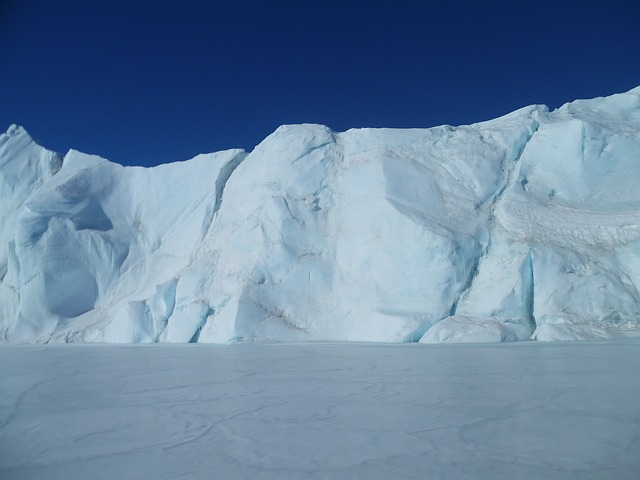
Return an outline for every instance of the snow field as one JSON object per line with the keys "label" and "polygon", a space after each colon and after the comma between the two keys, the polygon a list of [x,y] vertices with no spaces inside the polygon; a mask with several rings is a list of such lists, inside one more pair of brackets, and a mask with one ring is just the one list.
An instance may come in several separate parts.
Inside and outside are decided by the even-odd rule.
{"label": "snow field", "polygon": [[486,345],[300,344],[97,346],[9,346],[0,348],[0,477],[4,480],[55,479],[257,479],[434,478],[541,479],[636,479],[640,466],[640,381],[640,342],[633,340],[622,342],[546,343],[536,342]]}

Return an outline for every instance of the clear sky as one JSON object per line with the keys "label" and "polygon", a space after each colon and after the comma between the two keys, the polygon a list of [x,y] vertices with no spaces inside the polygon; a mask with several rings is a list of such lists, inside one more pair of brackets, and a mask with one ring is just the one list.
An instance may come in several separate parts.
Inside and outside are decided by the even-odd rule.
{"label": "clear sky", "polygon": [[339,132],[354,127],[428,127],[444,124],[466,124],[493,118],[530,104],[543,103],[555,108],[568,101],[623,92],[640,85],[640,1],[541,0],[531,1],[356,1],[132,0],[0,0],[0,131],[15,123],[21,124],[45,146],[65,153],[70,147],[128,165],[150,165],[188,159],[200,153],[238,147],[249,150],[280,125],[288,123],[322,123]]}

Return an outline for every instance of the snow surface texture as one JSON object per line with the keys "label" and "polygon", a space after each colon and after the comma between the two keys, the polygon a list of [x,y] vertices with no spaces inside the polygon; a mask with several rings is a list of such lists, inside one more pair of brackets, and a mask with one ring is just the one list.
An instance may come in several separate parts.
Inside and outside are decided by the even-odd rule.
{"label": "snow surface texture", "polygon": [[498,119],[469,126],[403,130],[360,129],[337,133],[318,125],[282,126],[250,153],[234,150],[199,156],[189,161],[145,169],[124,167],[71,150],[64,158],[37,145],[21,127],[12,126],[0,139],[0,338],[12,342],[194,342],[279,341],[492,342],[522,340],[571,340],[640,336],[640,86],[622,95],[572,102],[550,113],[545,106],[529,106]]}
{"label": "snow surface texture", "polygon": [[221,479],[284,480],[404,479],[637,480],[640,469],[640,381],[640,341],[549,343],[532,342],[496,345],[377,345],[373,344],[225,345],[150,345],[146,346],[76,345],[7,346],[0,350],[0,475],[3,480]]}

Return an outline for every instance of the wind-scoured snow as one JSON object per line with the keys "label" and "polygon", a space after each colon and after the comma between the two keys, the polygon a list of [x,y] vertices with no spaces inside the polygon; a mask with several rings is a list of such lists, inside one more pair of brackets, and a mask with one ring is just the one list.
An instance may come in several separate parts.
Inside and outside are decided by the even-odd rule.
{"label": "wind-scoured snow", "polygon": [[533,342],[503,345],[440,345],[310,344],[284,345],[10,346],[0,349],[0,475],[3,480],[219,479],[286,480],[460,478],[539,480],[637,480],[640,469],[639,341],[622,342],[548,343]]}
{"label": "wind-scoured snow", "polygon": [[569,103],[550,113],[545,106],[527,107],[497,119],[468,126],[424,129],[359,129],[338,133],[319,125],[282,126],[248,154],[240,149],[200,156],[188,161],[148,169],[125,167],[71,150],[64,158],[37,145],[21,127],[11,127],[0,139],[0,338],[10,342],[192,342],[284,341],[485,342],[527,340],[568,340],[640,336],[640,121],[640,88],[623,94]]}

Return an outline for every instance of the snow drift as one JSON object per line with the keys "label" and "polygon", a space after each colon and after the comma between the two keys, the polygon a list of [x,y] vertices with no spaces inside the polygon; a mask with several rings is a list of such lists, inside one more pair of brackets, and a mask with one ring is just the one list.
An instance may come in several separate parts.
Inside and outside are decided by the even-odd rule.
{"label": "snow drift", "polygon": [[353,341],[490,342],[524,340],[571,340],[640,335],[640,86],[622,95],[572,102],[550,113],[545,106],[529,106],[498,119],[468,126],[402,130],[360,129],[339,133],[318,125],[282,126],[249,153],[234,149],[149,169],[122,166],[72,150],[63,157],[37,144],[22,127],[12,126],[0,139],[0,338],[10,342],[116,342]]}

